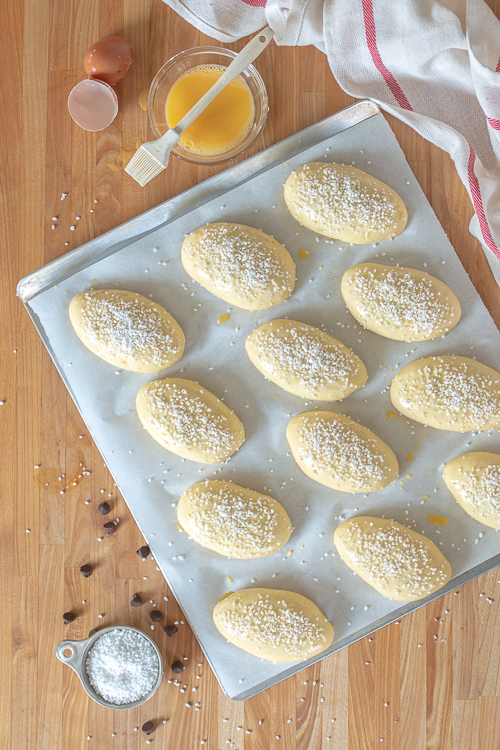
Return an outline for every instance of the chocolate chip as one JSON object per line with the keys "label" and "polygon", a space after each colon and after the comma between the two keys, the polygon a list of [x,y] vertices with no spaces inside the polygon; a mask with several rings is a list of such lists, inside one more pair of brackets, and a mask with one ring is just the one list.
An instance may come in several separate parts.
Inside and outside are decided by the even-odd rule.
{"label": "chocolate chip", "polygon": [[88,637],[90,637],[94,635],[97,631],[99,629],[95,628],[92,628],[89,632]]}
{"label": "chocolate chip", "polygon": [[142,731],[147,735],[151,735],[154,730],[154,725],[152,721],[146,721],[142,726]]}
{"label": "chocolate chip", "polygon": [[92,568],[90,564],[85,564],[80,567],[80,572],[83,576],[85,578],[91,577],[90,576],[92,572]]}
{"label": "chocolate chip", "polygon": [[136,554],[142,558],[142,559],[146,559],[149,555],[151,551],[149,547],[150,546],[144,545],[137,550]]}
{"label": "chocolate chip", "polygon": [[111,521],[104,524],[103,523],[103,527],[106,531],[108,535],[110,535],[114,533],[116,529],[116,524]]}
{"label": "chocolate chip", "polygon": [[67,612],[63,614],[63,620],[64,624],[68,624],[74,621],[75,619],[75,614],[71,612]]}
{"label": "chocolate chip", "polygon": [[111,509],[110,506],[108,502],[103,502],[99,504],[98,508],[98,512],[103,515],[108,515]]}
{"label": "chocolate chip", "polygon": [[180,661],[176,661],[172,663],[171,668],[174,673],[179,674],[185,669],[185,667]]}
{"label": "chocolate chip", "polygon": [[130,605],[134,607],[138,607],[142,605],[142,600],[139,594],[135,593],[130,603]]}
{"label": "chocolate chip", "polygon": [[152,610],[149,615],[152,622],[159,622],[162,618],[162,613],[157,610]]}
{"label": "chocolate chip", "polygon": [[171,625],[163,628],[165,633],[170,637],[173,637],[178,630],[178,629],[175,625]]}

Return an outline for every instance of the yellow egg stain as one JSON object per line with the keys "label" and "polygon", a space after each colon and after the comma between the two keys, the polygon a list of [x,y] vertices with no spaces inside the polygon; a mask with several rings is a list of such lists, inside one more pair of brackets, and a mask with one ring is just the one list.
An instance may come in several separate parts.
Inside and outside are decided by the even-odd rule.
{"label": "yellow egg stain", "polygon": [[414,454],[410,453],[407,456],[407,460],[409,463],[413,462],[414,458]]}
{"label": "yellow egg stain", "polygon": [[423,495],[423,497],[425,500],[429,499],[430,496],[428,495]]}
{"label": "yellow egg stain", "polygon": [[306,258],[310,255],[310,251],[309,251],[305,249],[300,249],[298,252],[298,256],[300,260],[302,260]]}
{"label": "yellow egg stain", "polygon": [[406,477],[410,479],[411,479],[413,475],[409,473],[405,475],[407,476]]}
{"label": "yellow egg stain", "polygon": [[233,582],[233,578],[229,575],[227,575],[226,578],[228,582]]}
{"label": "yellow egg stain", "polygon": [[278,396],[279,398],[279,394],[277,393],[275,393],[274,396],[275,397],[277,398]]}
{"label": "yellow egg stain", "polygon": [[448,521],[446,517],[438,515],[430,514],[429,514],[427,518],[428,522],[434,525],[443,526],[447,525]]}
{"label": "yellow egg stain", "polygon": [[86,468],[84,462],[84,455],[79,449],[77,457],[80,469],[68,476],[59,469],[55,467],[40,467],[32,477],[39,488],[53,495],[70,493],[83,481],[84,476],[90,474]]}
{"label": "yellow egg stain", "polygon": [[140,90],[140,91],[138,95],[138,102],[139,106],[143,111],[147,111],[147,103],[149,88],[145,87]]}
{"label": "yellow egg stain", "polygon": [[185,533],[185,531],[181,525],[178,521],[176,521],[174,522],[177,527],[179,532],[181,533]]}
{"label": "yellow egg stain", "polygon": [[230,595],[235,592],[230,591],[223,595],[219,600],[219,601],[223,601],[226,598],[230,596]]}
{"label": "yellow egg stain", "polygon": [[389,420],[394,417],[401,421],[402,420],[401,416],[396,413],[392,411],[387,411],[386,414],[386,418]]}
{"label": "yellow egg stain", "polygon": [[293,549],[289,549],[288,551],[287,549],[287,556],[292,556],[293,554]]}
{"label": "yellow egg stain", "polygon": [[116,172],[122,171],[128,164],[136,152],[138,148],[142,145],[143,141],[137,139],[135,148],[129,150],[125,149],[121,145],[119,148],[119,155],[114,157],[109,161],[107,162],[107,166],[111,171]]}
{"label": "yellow egg stain", "polygon": [[222,324],[230,320],[231,316],[231,315],[226,313],[226,314],[221,315],[217,320],[217,324]]}

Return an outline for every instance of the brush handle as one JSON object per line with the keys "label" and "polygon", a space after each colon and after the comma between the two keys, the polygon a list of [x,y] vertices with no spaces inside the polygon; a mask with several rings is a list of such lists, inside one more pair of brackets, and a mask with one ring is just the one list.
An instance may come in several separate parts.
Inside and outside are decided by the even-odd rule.
{"label": "brush handle", "polygon": [[241,74],[244,69],[257,58],[260,54],[267,46],[274,36],[274,32],[268,27],[263,30],[245,46],[216,82],[189,111],[172,130],[176,132],[179,137],[198,117],[227,85]]}

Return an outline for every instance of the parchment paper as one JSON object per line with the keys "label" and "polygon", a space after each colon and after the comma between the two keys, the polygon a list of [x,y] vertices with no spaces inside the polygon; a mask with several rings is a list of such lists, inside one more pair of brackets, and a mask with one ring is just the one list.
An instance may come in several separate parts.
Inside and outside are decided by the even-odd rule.
{"label": "parchment paper", "polygon": [[[401,606],[381,596],[353,574],[336,555],[331,534],[340,521],[358,514],[387,515],[431,537],[449,558],[455,576],[498,553],[500,537],[465,514],[447,490],[441,476],[443,464],[466,450],[500,451],[500,433],[461,434],[433,430],[386,413],[393,411],[388,392],[392,377],[406,364],[419,357],[452,353],[471,357],[500,370],[500,335],[418,185],[386,121],[380,114],[302,153],[209,203],[42,293],[29,303],[40,319],[56,359],[70,383],[72,394],[116,481],[226,693],[231,697],[256,692],[264,681],[275,679],[290,666],[264,662],[235,648],[220,636],[212,623],[212,608],[224,593],[253,585],[294,590],[312,599],[334,623],[335,639],[356,638],[356,632]],[[246,441],[238,453],[220,467],[205,466],[180,459],[161,448],[143,429],[135,413],[135,396],[142,384],[157,377],[118,371],[90,353],[78,340],[68,320],[68,306],[74,294],[94,286],[114,288],[116,284],[159,301],[176,318],[186,334],[186,352],[179,364],[161,374],[195,379],[232,407],[245,425]],[[409,226],[399,238],[366,247],[328,241],[299,226],[284,207],[283,184],[291,170],[311,160],[336,161],[354,165],[385,181],[399,193],[409,210]],[[235,309],[208,293],[186,275],[180,261],[180,249],[185,233],[212,221],[242,222],[274,235],[291,253],[297,265],[297,286],[289,301],[259,314]],[[424,269],[446,282],[458,295],[464,312],[460,324],[444,338],[411,345],[393,342],[362,329],[348,313],[340,295],[340,280],[346,268],[363,261],[384,262]],[[343,401],[330,404],[303,401],[271,384],[250,363],[243,347],[246,338],[261,322],[284,316],[325,328],[363,358],[370,375],[366,386]],[[287,547],[270,557],[251,561],[231,561],[201,547],[177,530],[175,505],[181,493],[193,483],[209,477],[224,478],[272,495],[286,507],[295,529]],[[284,433],[290,417],[316,407],[339,411],[358,420],[392,446],[400,462],[400,478],[383,490],[367,495],[349,495],[325,488],[304,476],[291,457]],[[428,513],[446,516],[450,523],[436,528],[425,520]],[[300,248],[311,251],[305,261],[298,258]],[[225,313],[232,315],[228,323],[215,323]]]}

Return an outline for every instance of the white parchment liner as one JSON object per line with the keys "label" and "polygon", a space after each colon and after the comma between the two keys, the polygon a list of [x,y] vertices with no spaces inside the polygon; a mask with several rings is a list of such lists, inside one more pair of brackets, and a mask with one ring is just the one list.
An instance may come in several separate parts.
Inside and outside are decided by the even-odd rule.
{"label": "white parchment liner", "polygon": [[[212,623],[212,608],[223,593],[254,585],[294,590],[312,599],[334,623],[336,641],[354,636],[361,628],[400,608],[353,575],[336,555],[331,535],[340,520],[359,514],[387,515],[411,526],[438,543],[458,575],[499,552],[500,535],[466,516],[445,487],[441,474],[443,464],[464,451],[481,450],[500,452],[500,433],[459,434],[434,430],[386,414],[392,410],[388,392],[392,378],[400,368],[418,357],[452,353],[471,357],[500,370],[500,335],[469,279],[413,175],[386,121],[380,114],[304,152],[167,225],[39,295],[29,303],[39,318],[61,369],[65,373],[82,414],[145,537],[196,634],[225,692],[231,697],[258,691],[260,685],[291,666],[263,662],[225,642]],[[142,384],[156,377],[117,371],[90,353],[77,338],[68,320],[68,305],[74,294],[95,285],[130,289],[159,301],[180,323],[186,335],[186,352],[179,364],[161,374],[196,379],[235,410],[245,425],[246,441],[240,451],[221,467],[204,466],[180,459],[164,450],[144,431],[135,413],[135,396]],[[328,241],[299,226],[284,207],[283,184],[291,170],[311,160],[336,161],[354,165],[390,184],[400,195],[409,209],[409,226],[399,238],[374,245],[352,246]],[[249,224],[275,236],[291,253],[297,265],[297,288],[287,303],[259,314],[238,310],[215,298],[186,276],[180,261],[180,247],[185,234],[213,220]],[[340,295],[340,280],[346,268],[363,261],[399,264],[426,270],[450,285],[460,299],[464,317],[449,335],[431,342],[410,344],[394,342],[362,329],[348,313]],[[370,374],[366,386],[340,403],[306,403],[265,380],[250,363],[244,349],[245,339],[259,323],[284,316],[318,326],[324,322],[327,331],[353,349],[364,361]],[[231,561],[199,546],[176,528],[176,502],[180,494],[193,483],[209,477],[223,478],[272,495],[286,507],[295,528],[287,547],[270,558],[251,561]],[[290,455],[284,432],[290,417],[316,407],[343,412],[374,431],[394,449],[400,463],[400,479],[381,491],[365,495],[347,495],[321,486],[303,475]],[[426,521],[429,512],[449,518],[448,526],[436,527]],[[219,326],[216,320],[228,311],[232,318]],[[306,260],[298,260],[298,249],[311,251]]]}

